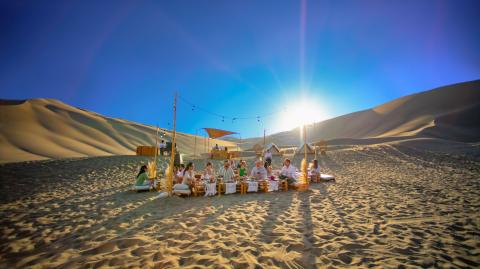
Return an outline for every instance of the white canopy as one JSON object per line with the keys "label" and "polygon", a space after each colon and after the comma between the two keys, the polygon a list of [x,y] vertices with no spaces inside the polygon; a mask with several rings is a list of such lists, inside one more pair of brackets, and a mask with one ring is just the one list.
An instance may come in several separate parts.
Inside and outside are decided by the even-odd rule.
{"label": "white canopy", "polygon": [[314,147],[311,145],[307,143],[306,143],[302,145],[297,148],[296,153],[297,154],[303,154],[305,150],[305,147],[307,147],[307,154],[314,154],[315,152]]}
{"label": "white canopy", "polygon": [[271,143],[266,146],[265,151],[269,150],[272,154],[273,155],[280,155],[280,149],[273,143]]}

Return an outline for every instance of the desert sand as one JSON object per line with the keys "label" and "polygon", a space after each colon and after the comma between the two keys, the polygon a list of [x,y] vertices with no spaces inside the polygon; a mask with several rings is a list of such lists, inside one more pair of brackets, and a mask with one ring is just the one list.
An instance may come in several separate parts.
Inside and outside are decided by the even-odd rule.
{"label": "desert sand", "polygon": [[[410,140],[371,145],[348,146],[330,150],[319,159],[324,172],[334,174],[337,182],[312,184],[309,191],[301,192],[296,191],[205,197],[154,199],[156,192],[136,193],[129,191],[139,166],[147,161],[146,157],[124,156],[96,157],[0,164],[1,183],[0,228],[0,268],[99,268],[103,267],[180,268],[258,268],[375,267],[380,268],[435,267],[473,268],[480,267],[480,165],[479,144],[456,143],[440,140],[418,141]],[[417,147],[419,143],[435,150]],[[281,160],[277,156],[275,166]]]}
{"label": "desert sand", "polygon": [[[137,193],[130,191],[139,167],[153,158],[133,156],[137,145],[154,145],[154,127],[105,116],[70,106],[54,99],[36,99],[21,101],[0,101],[0,268],[98,268],[103,267],[180,268],[305,268],[372,267],[383,268],[428,267],[480,268],[480,121],[480,80],[448,86],[400,98],[374,108],[331,119],[308,127],[308,141],[313,142],[326,138],[329,142],[327,154],[318,157],[324,173],[336,175],[336,182],[311,184],[309,191],[297,191],[227,195],[223,196],[155,199],[157,192]],[[207,150],[203,138],[198,137],[195,150],[195,135],[178,133],[178,146],[187,161],[191,160],[193,152],[200,154]],[[266,141],[276,143],[280,146],[298,145],[298,128],[290,131],[268,136]],[[229,141],[214,140],[209,143],[236,148],[236,138]],[[254,154],[244,151],[242,155],[251,168],[255,159]],[[244,150],[259,142],[260,138],[251,138],[242,145]],[[193,159],[196,169],[202,169],[207,159]],[[289,156],[298,168],[302,156]],[[282,157],[274,157],[274,168],[280,168]],[[165,169],[167,162],[163,156],[160,160],[160,169]],[[171,134],[162,129],[167,140]],[[222,161],[213,161],[217,169]]]}

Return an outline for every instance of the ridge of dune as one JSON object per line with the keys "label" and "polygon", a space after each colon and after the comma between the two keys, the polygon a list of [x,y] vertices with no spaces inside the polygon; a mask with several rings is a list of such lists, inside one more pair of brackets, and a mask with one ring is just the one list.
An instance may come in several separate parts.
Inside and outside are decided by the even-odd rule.
{"label": "ridge of dune", "polygon": [[[132,155],[138,145],[154,145],[155,127],[104,116],[94,112],[70,106],[58,100],[41,98],[25,100],[0,100],[0,162],[10,162],[57,158],[117,155]],[[467,142],[480,141],[480,123],[476,116],[480,110],[480,79],[451,85],[402,97],[370,109],[348,114],[307,126],[308,138],[311,142],[322,140],[349,141],[353,139],[379,139],[397,137],[430,137]],[[268,143],[273,142],[279,145],[299,145],[299,128],[267,136]],[[187,154],[192,154],[194,150],[194,135],[178,133],[179,150]],[[262,138],[243,139],[242,149],[246,149],[259,142]],[[228,141],[220,140],[210,141],[221,146],[235,147],[235,138]],[[204,137],[197,137],[197,153],[205,153]],[[168,139],[170,134],[167,130],[161,129]]]}
{"label": "ridge of dune", "polygon": [[[11,162],[37,160],[43,159],[117,155],[134,155],[136,147],[140,145],[155,145],[155,128],[153,127],[125,120],[107,117],[97,113],[70,106],[58,100],[40,98],[25,100],[1,100],[0,105],[0,125],[1,129],[0,136],[0,162]],[[194,145],[194,136],[178,133],[179,150],[183,153],[192,154]],[[204,151],[204,137],[198,137],[197,152],[200,153]],[[234,143],[218,140],[212,141],[222,146],[234,146]],[[169,140],[170,134],[167,130],[161,129],[166,135],[166,139]]]}
{"label": "ridge of dune", "polygon": [[[450,85],[398,98],[373,108],[344,115],[307,126],[307,137],[310,142],[322,140],[338,140],[348,141],[352,139],[370,139],[375,138],[429,136],[467,142],[480,140],[480,124],[476,112],[480,110],[480,80],[474,80]],[[299,127],[289,131],[273,134],[266,137],[267,141],[282,145],[300,145]],[[264,139],[259,137],[244,140],[244,148],[248,148]],[[447,129],[443,119],[450,119]],[[463,126],[463,122],[469,122],[468,126]]]}

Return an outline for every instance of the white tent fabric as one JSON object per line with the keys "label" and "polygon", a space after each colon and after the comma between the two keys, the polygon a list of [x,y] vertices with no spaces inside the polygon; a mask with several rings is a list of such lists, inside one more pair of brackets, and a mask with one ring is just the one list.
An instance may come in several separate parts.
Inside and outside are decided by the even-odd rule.
{"label": "white tent fabric", "polygon": [[272,154],[273,155],[280,155],[280,149],[273,143],[271,143],[266,146],[265,151],[269,149]]}
{"label": "white tent fabric", "polygon": [[306,143],[297,148],[296,153],[297,154],[303,154],[304,152],[304,147],[307,147],[307,154],[314,154],[315,152],[314,147],[309,144]]}

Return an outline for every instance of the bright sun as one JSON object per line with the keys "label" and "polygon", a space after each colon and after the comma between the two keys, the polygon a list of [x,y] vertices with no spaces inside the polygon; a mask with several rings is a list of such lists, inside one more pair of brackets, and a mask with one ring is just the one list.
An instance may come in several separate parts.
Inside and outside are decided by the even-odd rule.
{"label": "bright sun", "polygon": [[313,100],[307,100],[305,99],[298,102],[290,102],[288,107],[280,113],[280,116],[277,120],[276,126],[282,131],[290,130],[296,127],[306,124],[310,124],[326,119],[327,115],[322,108],[321,105]]}

